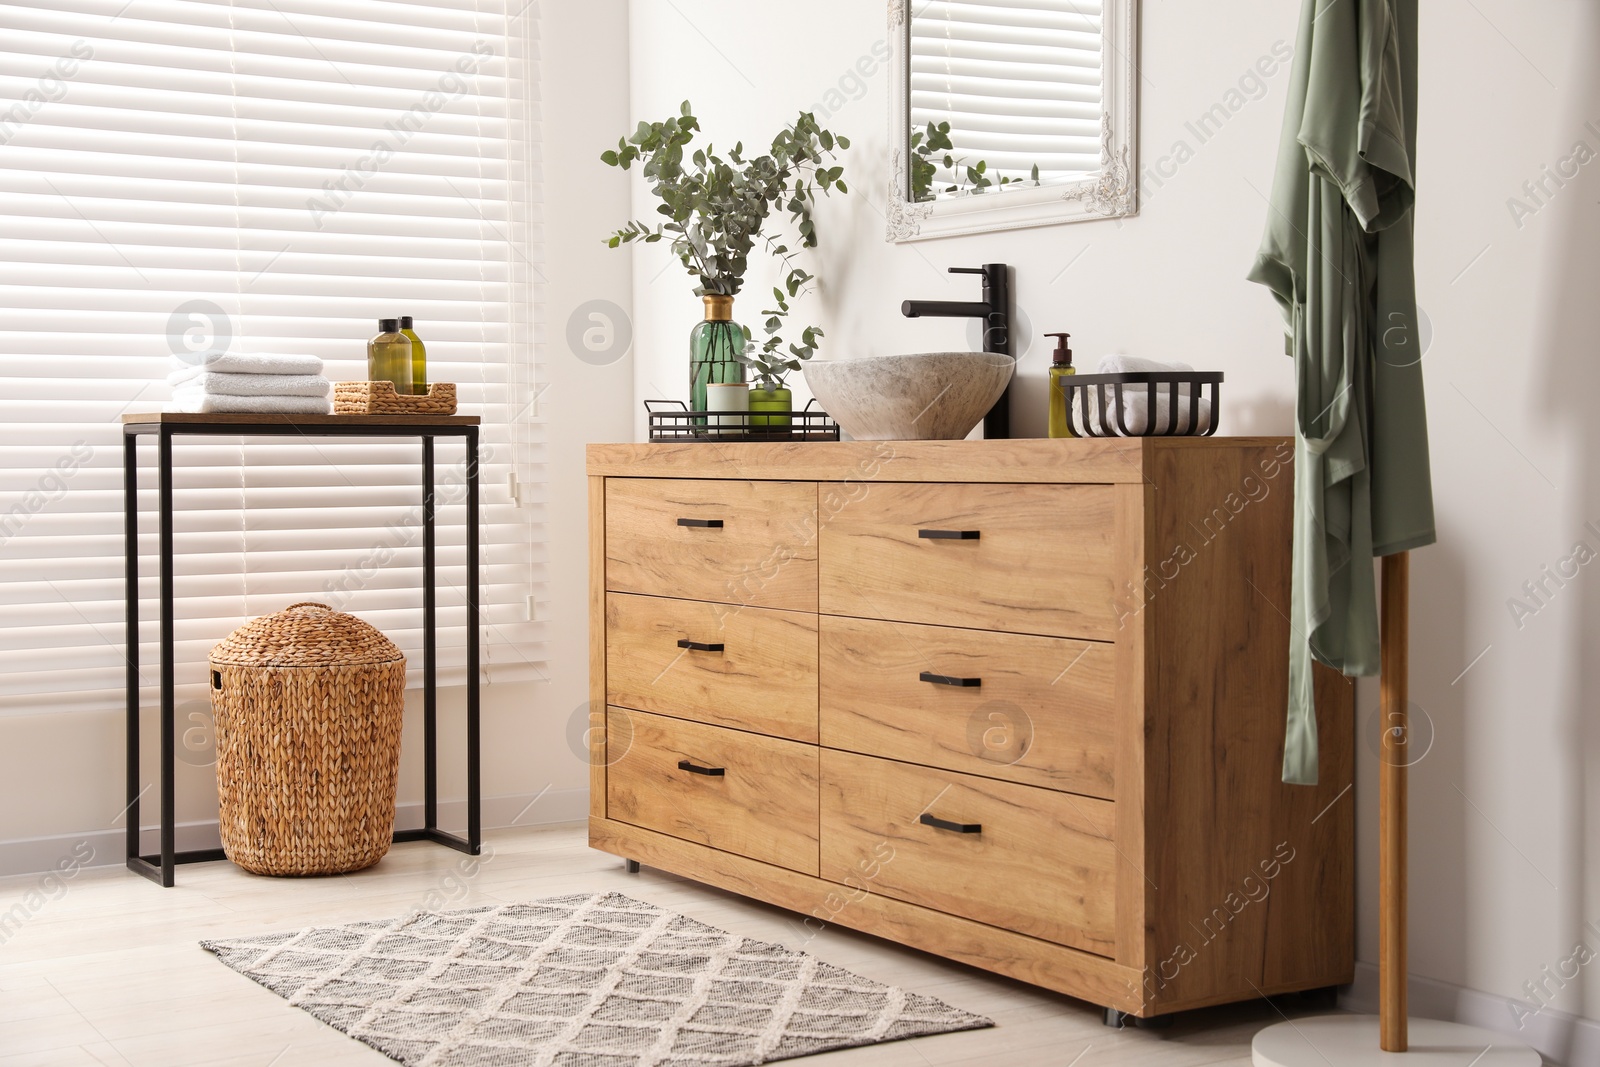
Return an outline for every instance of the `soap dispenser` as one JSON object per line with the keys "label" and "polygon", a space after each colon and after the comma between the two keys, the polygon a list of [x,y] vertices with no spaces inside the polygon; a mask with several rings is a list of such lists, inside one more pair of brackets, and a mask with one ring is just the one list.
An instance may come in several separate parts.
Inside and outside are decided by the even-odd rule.
{"label": "soap dispenser", "polygon": [[1068,438],[1077,436],[1071,429],[1068,408],[1068,396],[1063,380],[1066,376],[1075,374],[1069,342],[1070,333],[1052,333],[1044,335],[1058,339],[1049,373],[1049,417],[1048,422],[1050,438]]}

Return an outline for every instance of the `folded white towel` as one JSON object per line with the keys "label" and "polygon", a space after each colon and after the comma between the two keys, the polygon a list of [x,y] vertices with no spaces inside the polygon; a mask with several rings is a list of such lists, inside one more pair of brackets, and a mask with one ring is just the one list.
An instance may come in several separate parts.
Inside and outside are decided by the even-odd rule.
{"label": "folded white towel", "polygon": [[331,412],[331,401],[325,396],[235,396],[207,393],[199,389],[183,387],[173,390],[173,410],[184,412],[211,413],[314,414],[327,414]]}
{"label": "folded white towel", "polygon": [[174,357],[174,372],[186,369],[196,369],[213,372],[258,374],[313,375],[322,373],[324,367],[323,360],[317,356],[262,353],[244,353],[228,352],[203,354],[193,357]]}
{"label": "folded white towel", "polygon": [[325,397],[329,394],[330,384],[326,378],[315,374],[252,374],[208,371],[197,367],[169,375],[168,382],[175,388],[197,390],[212,395],[241,396],[302,396]]}
{"label": "folded white towel", "polygon": [[1140,373],[1163,372],[1191,372],[1194,368],[1182,362],[1164,362],[1128,355],[1113,354],[1101,357],[1095,373]]}
{"label": "folded white towel", "polygon": [[[1171,418],[1170,385],[1156,386],[1156,413],[1153,426],[1149,416],[1149,385],[1124,384],[1121,388],[1123,419],[1130,437],[1155,432],[1166,432]],[[1168,363],[1127,355],[1107,355],[1099,361],[1095,373],[1110,374],[1173,372],[1191,372],[1193,368],[1181,362]],[[1190,385],[1179,384],[1176,433],[1205,433],[1211,429],[1211,407],[1209,399],[1203,395],[1199,397],[1197,429],[1191,429]],[[1092,387],[1088,391],[1092,425],[1097,429],[1101,426],[1099,390]],[[1115,410],[1107,411],[1105,421],[1114,435],[1122,436]],[[1113,386],[1105,386],[1108,402],[1114,403]]]}

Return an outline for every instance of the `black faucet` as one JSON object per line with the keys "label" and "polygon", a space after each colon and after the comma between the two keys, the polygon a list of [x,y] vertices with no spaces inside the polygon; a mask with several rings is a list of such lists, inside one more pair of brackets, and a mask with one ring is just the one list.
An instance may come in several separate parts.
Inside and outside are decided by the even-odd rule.
{"label": "black faucet", "polygon": [[[905,300],[901,306],[904,317],[945,317],[978,318],[983,320],[983,351],[1011,356],[1009,328],[1010,301],[1007,264],[991,263],[978,268],[951,267],[948,271],[953,274],[977,274],[983,277],[983,300],[978,302],[923,300]],[[984,419],[984,435],[986,439],[996,440],[1009,438],[1009,386]]]}

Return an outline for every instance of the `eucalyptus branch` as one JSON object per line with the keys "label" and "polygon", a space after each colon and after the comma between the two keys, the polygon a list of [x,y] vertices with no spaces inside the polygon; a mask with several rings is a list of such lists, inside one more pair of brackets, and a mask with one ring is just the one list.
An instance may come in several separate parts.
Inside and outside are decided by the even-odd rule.
{"label": "eucalyptus branch", "polygon": [[[950,135],[951,123],[930,121],[926,129],[913,132],[910,141],[910,172],[912,202],[921,202],[934,199],[936,194],[933,185],[940,166],[955,176],[955,182],[938,191],[948,194],[981,194],[997,184],[996,179],[989,177],[987,160],[978,160],[974,165],[964,156],[958,157],[953,154],[954,145]],[[1002,175],[997,179],[1000,186],[1012,184],[1040,185],[1040,168],[1035,163],[1027,180]]]}
{"label": "eucalyptus branch", "polygon": [[791,310],[789,301],[812,292],[814,277],[797,264],[794,251],[769,229],[774,207],[781,206],[802,250],[818,247],[813,211],[818,194],[849,193],[842,166],[834,162],[839,151],[849,149],[850,141],[820,126],[812,113],[803,112],[773,138],[768,152],[747,159],[741,142],[723,157],[710,145],[685,157],[700,126],[687,100],[677,116],[655,123],[640,122],[635,132],[601,155],[604,163],[627,170],[637,161],[653,194],[662,201],[656,210],[666,221],[631,221],[608,237],[608,246],[667,241],[686,271],[697,280],[695,294],[738,294],[758,239],[763,251],[780,259],[785,274],[782,287],[774,290],[776,307],[765,312],[768,337],[759,346],[752,342],[740,359],[755,370],[761,383],[773,388],[814,353],[822,330],[806,326],[798,344],[788,344],[786,355],[781,332]]}

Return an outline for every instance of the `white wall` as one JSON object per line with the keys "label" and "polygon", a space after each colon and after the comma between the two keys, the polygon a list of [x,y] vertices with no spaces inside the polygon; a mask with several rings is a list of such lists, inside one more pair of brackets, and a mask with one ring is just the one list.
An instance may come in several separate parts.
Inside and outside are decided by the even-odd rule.
{"label": "white wall", "polygon": [[[522,791],[579,789],[585,799],[578,817],[587,818],[588,753],[579,723],[588,722],[588,492],[584,454],[587,443],[626,440],[631,426],[633,349],[627,342],[631,304],[631,252],[606,249],[597,222],[628,210],[627,176],[598,164],[598,157],[630,115],[626,48],[630,19],[626,0],[586,0],[582,4],[546,0],[541,7],[545,220],[544,271],[548,279],[543,334],[543,362],[549,387],[540,400],[540,411],[547,419],[551,602],[549,637],[551,679],[513,729],[495,742],[506,745]],[[611,333],[589,333],[608,323]],[[590,314],[603,314],[606,323],[597,323]]]}
{"label": "white wall", "polygon": [[[1516,1027],[1509,1004],[1585,942],[1600,954],[1600,933],[1582,928],[1600,917],[1599,779],[1600,563],[1584,568],[1530,617],[1514,620],[1507,600],[1583,541],[1600,553],[1600,379],[1595,353],[1600,327],[1600,161],[1535,203],[1521,185],[1572,154],[1577,141],[1600,152],[1600,9],[1581,0],[1423,5],[1418,290],[1434,334],[1426,366],[1440,543],[1413,556],[1412,694],[1437,736],[1413,775],[1411,957],[1414,974],[1499,996],[1495,1025]],[[1275,0],[1235,0],[1221,20],[1215,5],[1144,0],[1141,141],[1146,172],[1160,163],[1138,218],[895,246],[882,240],[889,74],[882,66],[858,88],[853,71],[886,35],[885,5],[871,0],[816,0],[803,6],[743,0],[632,3],[632,120],[663,118],[689,97],[712,141],[758,143],[804,107],[856,142],[845,163],[856,194],[821,211],[820,316],[833,358],[945,348],[964,342],[963,324],[899,318],[902,298],[974,298],[975,278],[947,278],[944,268],[1000,260],[1016,265],[1016,303],[1033,339],[1020,338],[1020,433],[1043,433],[1047,330],[1071,330],[1080,363],[1117,350],[1225,370],[1224,433],[1288,433],[1292,379],[1271,297],[1243,280],[1261,234],[1288,74],[1281,68],[1205,142],[1185,124],[1228,97],[1259,59],[1294,41],[1297,5]],[[636,381],[642,396],[683,396],[685,336],[699,313],[680,268],[658,246],[635,255]],[[1365,739],[1359,746],[1360,958],[1376,959],[1375,762]],[[1552,993],[1556,1008],[1600,1019],[1600,960]],[[1366,684],[1360,711],[1364,727],[1377,704]],[[736,305],[736,318],[754,323],[754,297]],[[652,206],[635,183],[635,213],[648,218]],[[1519,195],[1533,212],[1514,218],[1507,199]]]}
{"label": "white wall", "polygon": [[[576,163],[596,159],[611,131],[627,121],[627,13],[624,0],[591,0],[583,4],[545,3],[540,18],[544,224],[544,383],[539,409],[548,443],[547,537],[549,546],[548,681],[489,687],[483,691],[483,788],[486,826],[572,820],[587,816],[587,766],[580,733],[587,699],[587,493],[582,451],[588,441],[624,440],[631,434],[631,354],[625,351],[579,359],[567,343],[567,322],[586,301],[606,300],[625,310],[630,301],[630,254],[607,251],[597,236],[597,220],[626,212],[628,192],[624,175]],[[122,709],[119,698],[97,712],[0,719],[0,873],[46,869],[84,839],[95,849],[95,863],[121,862],[120,813],[124,805]],[[180,847],[215,843],[215,793],[212,770],[178,763],[179,823],[198,823],[180,836]],[[442,797],[464,796],[458,737],[464,690],[442,692]],[[415,698],[409,702],[401,791],[404,820],[420,817],[413,807],[421,800],[420,711]],[[157,816],[151,792],[140,820],[148,827]],[[150,743],[144,756],[147,777],[155,773],[156,748]],[[451,805],[444,813],[462,827],[465,816]],[[578,748],[568,740],[576,716]]]}

